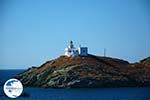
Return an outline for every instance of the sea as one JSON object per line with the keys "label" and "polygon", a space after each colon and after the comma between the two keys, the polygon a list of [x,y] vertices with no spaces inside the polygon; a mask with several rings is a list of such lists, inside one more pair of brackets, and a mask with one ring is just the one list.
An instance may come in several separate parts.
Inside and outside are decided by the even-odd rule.
{"label": "sea", "polygon": [[[26,87],[24,86],[23,94],[26,94],[23,96],[21,96],[15,99],[16,100],[150,100],[150,88],[114,88],[67,88],[63,89],[45,88],[40,88]],[[0,70],[0,83],[6,83],[4,82],[25,70]],[[12,99],[6,96],[3,91],[3,86],[0,86],[0,100],[12,100]]]}

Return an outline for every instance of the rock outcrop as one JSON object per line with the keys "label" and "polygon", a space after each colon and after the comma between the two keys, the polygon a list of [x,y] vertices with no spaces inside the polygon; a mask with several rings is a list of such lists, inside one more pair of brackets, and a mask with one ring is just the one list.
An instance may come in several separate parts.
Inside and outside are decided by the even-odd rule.
{"label": "rock outcrop", "polygon": [[142,60],[138,63],[131,64],[126,61],[118,59],[107,57],[102,57],[91,55],[89,55],[85,57],[72,57],[60,56],[59,58],[49,61],[48,61],[39,67],[34,67],[30,68],[26,71],[16,76],[25,86],[46,87],[51,87],[55,88],[64,87],[69,87],[76,88],[76,87],[80,88],[103,87],[139,87],[150,86],[150,57],[146,58],[147,59]]}

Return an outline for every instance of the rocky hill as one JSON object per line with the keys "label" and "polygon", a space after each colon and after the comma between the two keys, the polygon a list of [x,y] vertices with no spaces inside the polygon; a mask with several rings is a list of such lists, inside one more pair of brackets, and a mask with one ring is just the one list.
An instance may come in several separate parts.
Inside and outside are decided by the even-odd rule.
{"label": "rocky hill", "polygon": [[72,57],[60,56],[59,58],[49,61],[48,61],[39,67],[32,67],[30,68],[26,71],[16,76],[25,86],[46,87],[51,87],[55,88],[62,87],[70,87],[77,88],[75,87],[81,88],[86,87],[90,88],[91,87],[137,87],[143,87],[150,86],[150,57],[146,58],[147,59],[142,60],[138,63],[131,64],[126,61],[114,58],[106,57],[102,57],[91,55],[89,55],[85,57],[81,56],[77,57]]}

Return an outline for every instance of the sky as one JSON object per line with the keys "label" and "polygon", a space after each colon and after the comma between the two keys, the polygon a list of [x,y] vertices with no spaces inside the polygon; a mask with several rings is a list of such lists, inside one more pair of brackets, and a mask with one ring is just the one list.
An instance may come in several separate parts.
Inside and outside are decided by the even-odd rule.
{"label": "sky", "polygon": [[39,66],[48,60],[55,59],[60,56],[64,54],[64,48],[68,46],[70,40],[73,40],[75,46],[78,47],[79,45],[83,46],[87,46],[90,54],[98,55],[103,57],[103,51],[106,47],[106,56],[127,60],[130,62],[136,62],[146,57],[150,56],[150,0],[0,0],[0,69],[24,69],[28,68],[32,66]]}

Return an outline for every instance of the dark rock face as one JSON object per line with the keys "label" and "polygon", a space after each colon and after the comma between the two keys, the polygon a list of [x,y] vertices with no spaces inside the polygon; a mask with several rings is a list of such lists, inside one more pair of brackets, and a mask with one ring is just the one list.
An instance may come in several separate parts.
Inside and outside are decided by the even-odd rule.
{"label": "dark rock face", "polygon": [[51,87],[55,88],[64,87],[68,87],[77,88],[75,87],[81,88],[86,87],[90,88],[95,87],[134,87],[139,86],[141,87],[146,86],[150,86],[150,57],[147,58],[143,60],[138,63],[132,64],[130,64],[126,61],[118,59],[116,59],[108,57],[100,57],[92,55],[90,55],[86,57],[68,57],[62,56],[54,60],[49,61],[45,63],[39,67],[34,67],[30,68],[26,71],[15,77],[18,78],[25,86],[46,87]]}

